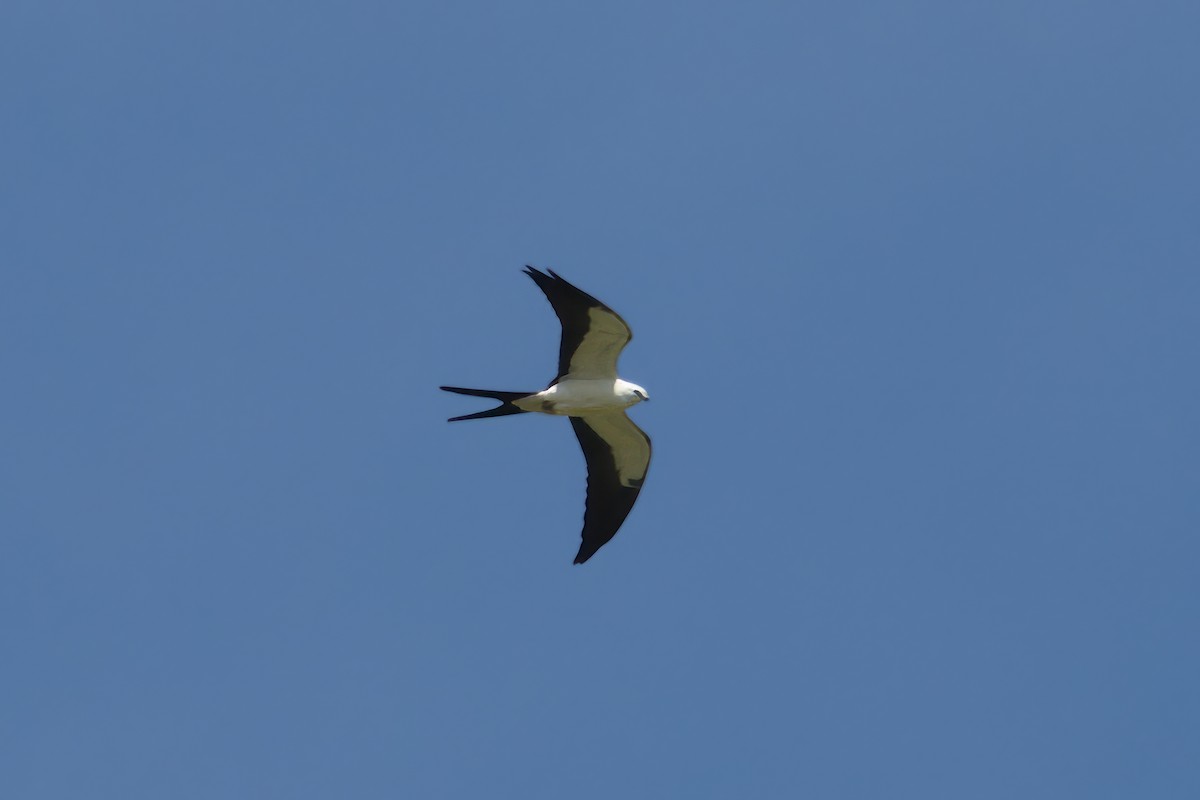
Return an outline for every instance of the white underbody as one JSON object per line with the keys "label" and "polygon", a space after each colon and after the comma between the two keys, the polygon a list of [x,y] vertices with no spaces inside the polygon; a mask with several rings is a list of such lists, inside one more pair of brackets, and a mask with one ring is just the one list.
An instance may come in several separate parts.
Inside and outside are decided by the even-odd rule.
{"label": "white underbody", "polygon": [[649,397],[642,387],[620,379],[579,379],[566,376],[557,383],[536,394],[513,401],[513,405],[526,411],[569,416],[584,416],[623,410]]}

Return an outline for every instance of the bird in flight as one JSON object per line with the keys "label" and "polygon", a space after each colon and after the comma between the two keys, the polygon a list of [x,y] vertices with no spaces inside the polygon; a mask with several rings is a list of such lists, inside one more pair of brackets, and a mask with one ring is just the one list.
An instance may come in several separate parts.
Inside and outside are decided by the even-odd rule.
{"label": "bird in flight", "polygon": [[582,542],[573,563],[582,565],[615,535],[636,502],[651,460],[651,439],[628,418],[624,410],[650,398],[644,388],[617,377],[617,358],[632,336],[630,328],[616,312],[556,274],[527,266],[525,272],[546,295],[562,325],[558,374],[545,390],[537,392],[509,392],[441,386],[444,391],[502,401],[500,406],[477,413],[451,418],[449,422],[535,412],[568,417],[585,456],[588,475]]}

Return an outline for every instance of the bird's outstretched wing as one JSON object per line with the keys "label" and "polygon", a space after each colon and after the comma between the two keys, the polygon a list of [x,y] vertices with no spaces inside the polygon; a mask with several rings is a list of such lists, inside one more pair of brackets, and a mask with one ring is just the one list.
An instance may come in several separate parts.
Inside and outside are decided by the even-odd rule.
{"label": "bird's outstretched wing", "polygon": [[551,385],[568,376],[579,379],[617,379],[617,359],[623,348],[632,338],[632,332],[627,324],[616,312],[559,276],[551,269],[548,274],[528,265],[525,271],[546,295],[562,325],[558,374]]}
{"label": "bird's outstretched wing", "polygon": [[621,411],[569,418],[584,454],[588,470],[587,495],[581,546],[574,560],[576,564],[584,563],[615,535],[630,512],[641,490],[651,459],[651,439]]}

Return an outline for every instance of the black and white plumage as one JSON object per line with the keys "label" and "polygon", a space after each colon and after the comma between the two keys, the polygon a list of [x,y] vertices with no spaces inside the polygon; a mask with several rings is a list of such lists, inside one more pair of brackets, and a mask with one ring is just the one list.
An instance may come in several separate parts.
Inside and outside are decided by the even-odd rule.
{"label": "black and white plumage", "polygon": [[550,270],[548,274],[527,265],[525,271],[546,295],[562,325],[558,374],[545,390],[533,393],[492,391],[442,386],[445,391],[500,400],[502,404],[494,409],[449,419],[456,421],[531,412],[568,416],[584,454],[588,470],[588,485],[581,545],[573,563],[582,564],[615,535],[635,503],[647,473],[651,457],[651,439],[629,419],[624,410],[649,398],[645,389],[617,377],[617,359],[633,335],[629,327],[617,313]]}

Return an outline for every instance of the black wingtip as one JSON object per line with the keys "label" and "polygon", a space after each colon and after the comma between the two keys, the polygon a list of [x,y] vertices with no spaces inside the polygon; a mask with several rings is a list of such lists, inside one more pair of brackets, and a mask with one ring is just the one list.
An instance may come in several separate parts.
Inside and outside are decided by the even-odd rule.
{"label": "black wingtip", "polygon": [[525,266],[524,273],[532,279],[541,288],[545,291],[556,282],[556,277],[551,277],[544,272],[530,265]]}
{"label": "black wingtip", "polygon": [[567,282],[554,269],[550,268],[543,270],[531,265],[526,265],[524,269],[525,274],[532,276],[537,276],[543,278],[551,278],[557,281]]}

